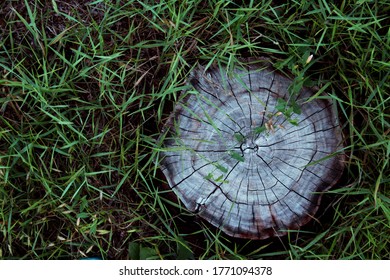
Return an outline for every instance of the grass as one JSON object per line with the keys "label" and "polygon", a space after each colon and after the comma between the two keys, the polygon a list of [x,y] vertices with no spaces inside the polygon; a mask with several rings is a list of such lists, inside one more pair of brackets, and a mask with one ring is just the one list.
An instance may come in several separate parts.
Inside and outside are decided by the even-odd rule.
{"label": "grass", "polygon": [[[390,6],[388,1],[222,1],[218,0],[206,1],[60,1],[26,0],[1,2],[0,10],[0,259],[76,259],[93,256],[109,259],[268,259],[390,259],[390,178],[389,165],[390,143],[390,89],[389,84],[390,62]],[[315,85],[329,94],[337,103],[345,138],[346,170],[342,181],[325,196],[316,221],[282,238],[262,241],[238,240],[226,236],[182,208],[172,195],[157,166],[160,148],[158,140],[161,128],[185,84],[185,78],[194,65],[224,62],[233,67],[240,57],[270,57],[276,68],[291,75],[297,88],[303,85]]]}

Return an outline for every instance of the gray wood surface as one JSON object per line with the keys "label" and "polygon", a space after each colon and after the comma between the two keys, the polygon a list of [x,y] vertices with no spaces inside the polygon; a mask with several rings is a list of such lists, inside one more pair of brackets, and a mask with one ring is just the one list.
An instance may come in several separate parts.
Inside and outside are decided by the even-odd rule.
{"label": "gray wood surface", "polygon": [[[200,67],[191,73],[189,80],[191,89],[183,93],[173,112],[165,125],[161,168],[170,186],[186,207],[226,233],[234,237],[258,239],[284,235],[288,229],[296,229],[308,222],[317,210],[320,202],[321,194],[337,182],[343,170],[342,155],[334,155],[341,147],[342,138],[332,102],[324,96],[306,102],[314,93],[305,87],[297,94],[289,97],[288,90],[291,80],[261,65],[254,65],[243,68],[238,68],[228,75],[225,68],[213,67],[206,71]],[[295,104],[300,110],[286,112],[292,107],[280,108],[283,103]]]}

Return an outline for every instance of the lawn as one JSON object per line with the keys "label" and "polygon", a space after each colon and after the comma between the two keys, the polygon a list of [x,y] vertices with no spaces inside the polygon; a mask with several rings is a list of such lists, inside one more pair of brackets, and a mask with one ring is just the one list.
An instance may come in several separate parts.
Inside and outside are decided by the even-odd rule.
{"label": "lawn", "polygon": [[[210,0],[113,1],[9,0],[0,2],[0,259],[78,259],[88,257],[108,259],[390,259],[390,4],[388,0],[330,1],[232,1]],[[175,198],[159,168],[161,145],[159,138],[162,128],[182,90],[188,88],[184,80],[197,64],[208,66],[223,63],[230,67],[249,57],[266,57],[273,62],[273,67],[293,78],[296,85],[314,86],[331,97],[337,106],[345,142],[346,167],[341,181],[325,195],[314,220],[299,230],[289,232],[287,236],[257,241],[231,238],[185,209]]]}

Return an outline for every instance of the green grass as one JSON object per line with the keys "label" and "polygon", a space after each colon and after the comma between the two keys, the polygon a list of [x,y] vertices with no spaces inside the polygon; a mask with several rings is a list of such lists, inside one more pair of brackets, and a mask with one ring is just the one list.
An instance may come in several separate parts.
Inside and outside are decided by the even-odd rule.
{"label": "green grass", "polygon": [[[0,259],[76,259],[88,256],[97,256],[107,259],[167,259],[184,258],[207,259],[390,259],[390,85],[390,4],[386,0],[370,1],[199,1],[60,1],[27,0],[23,1],[2,1],[0,10]],[[242,57],[270,57],[276,68],[295,77],[294,86],[315,85],[322,91],[329,93],[337,103],[345,138],[346,168],[344,179],[324,197],[317,219],[297,232],[291,232],[284,238],[261,241],[239,240],[227,237],[188,212],[175,200],[158,168],[160,144],[158,140],[161,128],[185,84],[186,75],[198,63],[205,65],[223,62],[232,67]],[[311,62],[306,64],[309,55],[313,55]]]}

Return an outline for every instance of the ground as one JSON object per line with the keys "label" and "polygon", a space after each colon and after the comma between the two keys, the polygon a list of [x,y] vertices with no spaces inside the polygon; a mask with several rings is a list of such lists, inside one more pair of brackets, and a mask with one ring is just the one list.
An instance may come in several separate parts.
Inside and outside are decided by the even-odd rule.
{"label": "ground", "polygon": [[[304,1],[198,1],[63,1],[26,0],[22,1],[1,1],[0,9],[0,259],[78,259],[83,257],[96,256],[106,259],[169,259],[184,258],[207,259],[248,259],[271,258],[295,259],[386,259],[390,257],[389,141],[390,6],[388,1]],[[293,78],[295,86],[317,86],[320,92],[326,92],[336,102],[345,139],[346,169],[342,180],[324,198],[314,221],[282,238],[255,241],[230,238],[184,209],[172,194],[158,168],[161,129],[181,91],[186,88],[185,78],[196,64],[207,66],[223,62],[232,68],[241,58],[266,57],[273,61],[273,66]]]}

